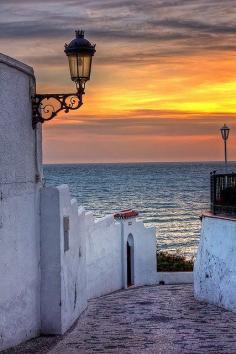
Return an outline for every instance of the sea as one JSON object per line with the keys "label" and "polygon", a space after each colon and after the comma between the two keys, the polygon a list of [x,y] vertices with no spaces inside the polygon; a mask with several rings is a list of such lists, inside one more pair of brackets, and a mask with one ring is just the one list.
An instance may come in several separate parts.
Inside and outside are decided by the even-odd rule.
{"label": "sea", "polygon": [[[225,172],[224,163],[216,162],[195,162],[193,163],[120,163],[58,164],[44,165],[45,184],[54,186],[62,184],[68,184],[73,197],[77,198],[79,205],[83,205],[88,211],[92,211],[97,219],[122,210],[131,208],[139,211],[139,217],[147,227],[156,227],[157,249],[181,254],[189,258],[195,256],[199,240],[201,223],[200,218],[203,211],[209,210],[210,202],[210,171]],[[236,171],[236,162],[229,162],[227,172]]]}

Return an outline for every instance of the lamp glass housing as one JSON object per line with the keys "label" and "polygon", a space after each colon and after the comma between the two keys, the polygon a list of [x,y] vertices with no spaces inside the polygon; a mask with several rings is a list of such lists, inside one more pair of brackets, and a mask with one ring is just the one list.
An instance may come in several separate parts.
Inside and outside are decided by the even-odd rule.
{"label": "lamp glass housing", "polygon": [[70,53],[68,56],[69,65],[71,78],[72,81],[77,82],[86,83],[86,81],[90,80],[91,69],[92,61],[92,55],[91,55],[84,53]]}
{"label": "lamp glass housing", "polygon": [[96,52],[95,48],[96,44],[92,45],[84,36],[84,30],[80,30],[75,32],[76,38],[72,40],[69,44],[65,44],[65,52],[68,58],[70,71],[71,79],[78,84],[84,86],[86,82],[90,79],[92,60],[92,58]]}
{"label": "lamp glass housing", "polygon": [[227,140],[229,136],[229,132],[230,130],[225,123],[224,125],[221,129],[221,133],[222,137],[223,140]]}

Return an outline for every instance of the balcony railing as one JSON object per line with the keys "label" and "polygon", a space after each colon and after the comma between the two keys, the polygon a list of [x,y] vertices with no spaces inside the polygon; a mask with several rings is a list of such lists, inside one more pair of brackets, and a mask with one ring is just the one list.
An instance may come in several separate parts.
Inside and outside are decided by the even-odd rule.
{"label": "balcony railing", "polygon": [[211,175],[211,210],[213,214],[236,215],[236,174],[233,173],[229,174],[216,174],[214,171]]}

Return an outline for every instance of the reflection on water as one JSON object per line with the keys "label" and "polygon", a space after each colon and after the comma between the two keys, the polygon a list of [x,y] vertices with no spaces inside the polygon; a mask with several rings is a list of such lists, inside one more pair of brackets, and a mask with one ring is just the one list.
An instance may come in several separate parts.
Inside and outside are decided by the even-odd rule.
{"label": "reflection on water", "polygon": [[[133,208],[138,210],[142,219],[147,226],[155,226],[157,235],[157,247],[170,250],[178,250],[186,255],[190,256],[194,254],[198,243],[200,228],[200,222],[199,217],[202,211],[209,208],[209,175],[212,170],[222,171],[223,164],[219,163],[139,163],[135,164],[87,164],[65,165],[44,165],[44,173],[47,185],[69,184],[72,195],[78,199],[79,204],[83,204],[87,209],[93,211],[97,218],[124,209]],[[229,171],[236,170],[236,163],[229,163]]]}

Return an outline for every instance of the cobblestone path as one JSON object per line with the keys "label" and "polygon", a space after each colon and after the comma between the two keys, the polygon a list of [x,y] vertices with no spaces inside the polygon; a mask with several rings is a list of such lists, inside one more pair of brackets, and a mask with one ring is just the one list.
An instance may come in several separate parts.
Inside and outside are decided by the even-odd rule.
{"label": "cobblestone path", "polygon": [[118,292],[90,301],[88,309],[79,321],[73,331],[66,336],[49,354],[102,353],[120,353],[124,354],[133,353],[161,353],[165,354],[174,353],[180,354],[185,353],[236,353],[236,314],[224,310],[214,306],[194,301],[192,286],[188,285],[160,286],[135,288]]}
{"label": "cobblestone path", "polygon": [[[190,285],[157,286],[134,288],[117,292],[94,300],[90,300],[88,308],[71,331],[63,337],[56,337],[38,338],[5,353],[12,354],[85,354],[100,353],[107,354],[111,353],[126,354],[132,353],[139,354],[145,353],[182,354],[202,354],[206,353],[223,354],[229,353],[236,354],[236,314],[226,311],[215,306],[197,302],[194,298],[191,284]],[[51,343],[49,338],[53,338]]]}

